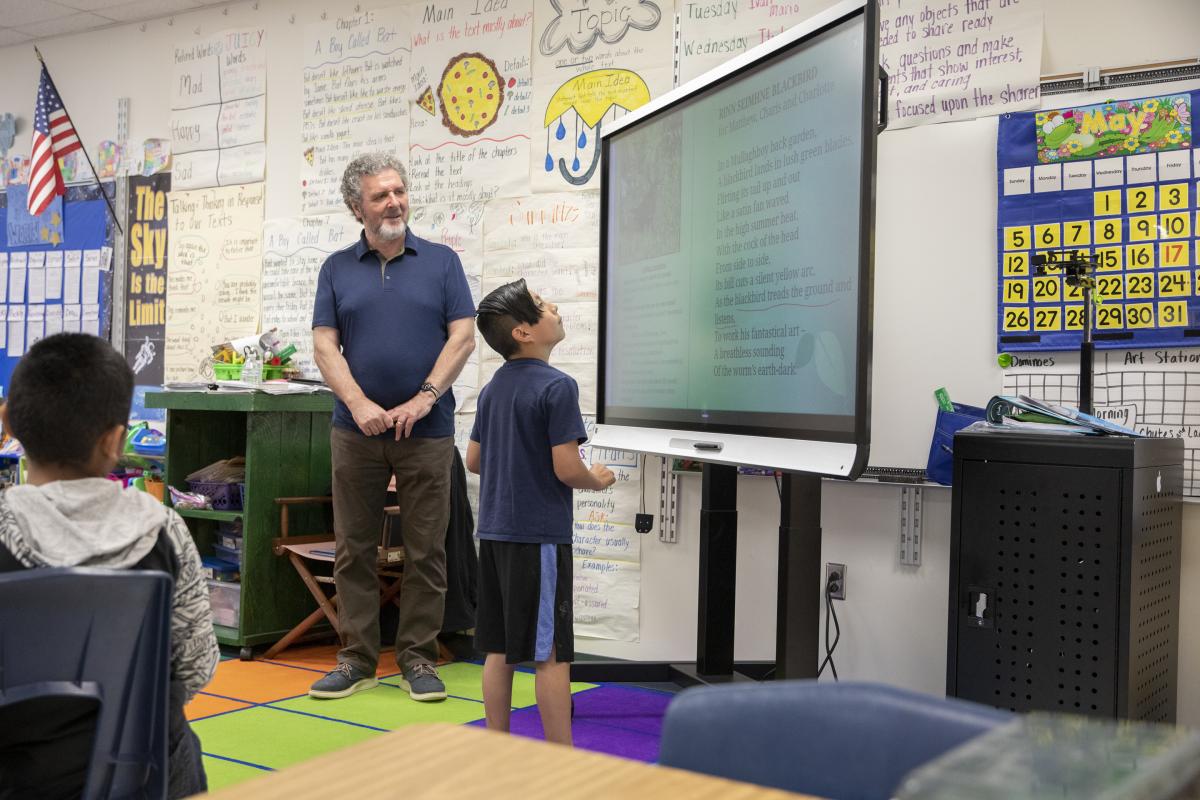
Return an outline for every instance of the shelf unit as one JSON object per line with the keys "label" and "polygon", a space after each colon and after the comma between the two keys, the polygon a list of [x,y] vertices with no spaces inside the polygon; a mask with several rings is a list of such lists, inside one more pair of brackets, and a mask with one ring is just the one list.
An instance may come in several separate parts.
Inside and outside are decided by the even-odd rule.
{"label": "shelf unit", "polygon": [[[313,601],[289,563],[272,552],[272,539],[279,535],[279,511],[273,499],[283,496],[327,495],[331,488],[329,433],[334,398],[328,394],[277,396],[260,393],[159,392],[146,394],[146,407],[167,410],[167,448],[165,478],[167,485],[186,491],[186,475],[223,458],[246,455],[246,488],[242,511],[181,510],[202,555],[210,555],[220,522],[243,519],[242,584],[238,628],[214,625],[219,643],[242,648],[242,658],[250,658],[252,646],[276,641],[312,610]],[[300,524],[322,530],[320,519],[300,520]]]}

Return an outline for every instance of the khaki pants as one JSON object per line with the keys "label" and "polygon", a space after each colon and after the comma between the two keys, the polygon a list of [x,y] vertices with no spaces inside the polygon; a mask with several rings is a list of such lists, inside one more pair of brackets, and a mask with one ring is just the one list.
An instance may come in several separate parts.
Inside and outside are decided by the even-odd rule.
{"label": "khaki pants", "polygon": [[380,585],[377,578],[376,566],[387,487],[394,472],[406,551],[403,582],[399,598],[399,623],[395,643],[397,665],[405,670],[419,663],[437,663],[436,637],[442,625],[446,587],[445,535],[448,524],[453,438],[375,438],[334,426],[331,433],[332,480],[336,553],[334,573],[343,646],[338,655],[339,663],[348,663],[373,675],[377,665],[380,645],[379,616]]}

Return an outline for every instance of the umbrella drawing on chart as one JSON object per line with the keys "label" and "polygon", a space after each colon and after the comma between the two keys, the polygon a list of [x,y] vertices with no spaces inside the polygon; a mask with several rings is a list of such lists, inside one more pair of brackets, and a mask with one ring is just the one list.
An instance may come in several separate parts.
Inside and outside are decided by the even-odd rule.
{"label": "umbrella drawing on chart", "polygon": [[[571,135],[573,144],[573,158],[569,165],[564,157],[558,157],[557,167],[563,178],[573,185],[583,185],[589,181],[598,165],[600,126],[604,119],[616,119],[619,114],[627,113],[650,101],[650,92],[644,81],[636,73],[621,69],[599,69],[581,74],[565,82],[553,95],[547,105],[544,122],[547,133],[546,172],[553,172],[557,163],[551,153],[552,148],[565,153],[565,146],[554,147],[555,140],[561,142]],[[592,151],[591,161],[586,170],[581,173],[580,153],[588,148],[590,143]]]}

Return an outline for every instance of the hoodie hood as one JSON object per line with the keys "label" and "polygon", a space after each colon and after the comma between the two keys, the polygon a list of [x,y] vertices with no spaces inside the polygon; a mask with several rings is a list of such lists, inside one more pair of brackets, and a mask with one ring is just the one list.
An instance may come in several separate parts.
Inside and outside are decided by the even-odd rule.
{"label": "hoodie hood", "polygon": [[41,486],[23,485],[10,488],[3,495],[3,503],[11,514],[9,519],[0,513],[0,536],[15,554],[21,552],[39,566],[128,568],[136,564],[150,552],[168,519],[168,508],[146,493],[103,478],[52,482]]}

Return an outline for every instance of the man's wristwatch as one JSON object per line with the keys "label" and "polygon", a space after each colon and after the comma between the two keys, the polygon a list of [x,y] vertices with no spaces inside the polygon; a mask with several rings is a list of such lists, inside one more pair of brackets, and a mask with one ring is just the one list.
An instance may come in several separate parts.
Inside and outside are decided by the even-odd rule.
{"label": "man's wristwatch", "polygon": [[419,391],[433,393],[435,405],[440,398],[440,393],[436,387],[430,382],[425,382],[420,387]]}

